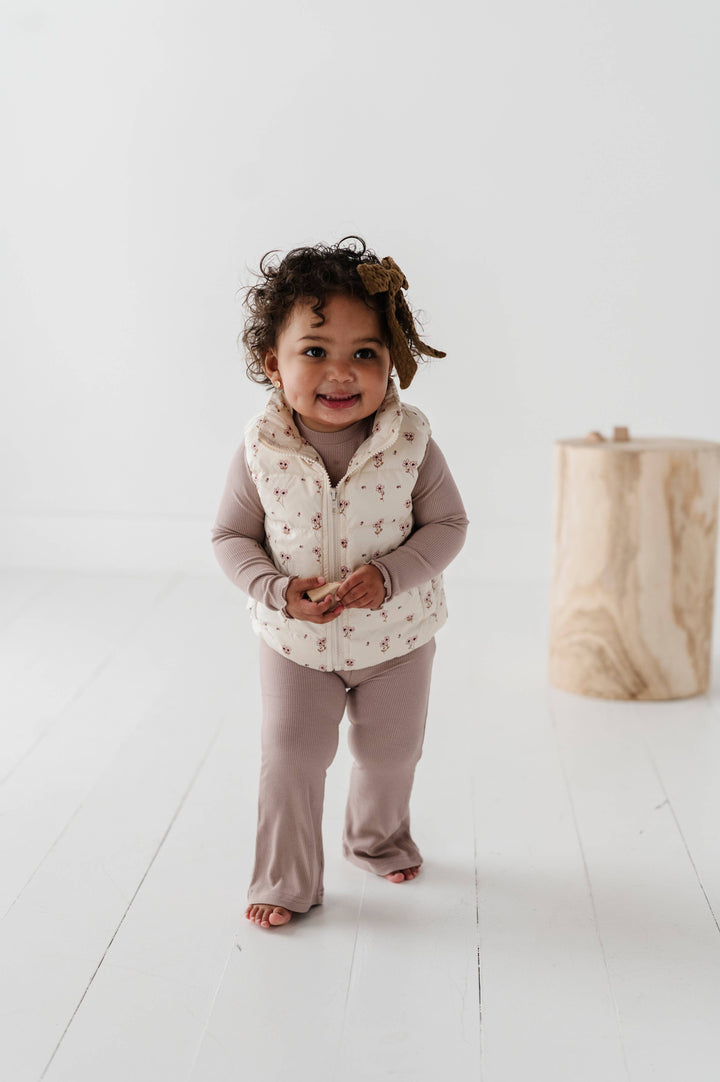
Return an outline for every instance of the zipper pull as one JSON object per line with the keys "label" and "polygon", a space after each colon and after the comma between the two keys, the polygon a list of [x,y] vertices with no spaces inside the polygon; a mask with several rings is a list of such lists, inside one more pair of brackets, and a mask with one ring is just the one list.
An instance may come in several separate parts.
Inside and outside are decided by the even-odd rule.
{"label": "zipper pull", "polygon": [[334,511],[336,504],[337,493],[336,489],[331,487],[330,490],[330,494],[332,506]]}

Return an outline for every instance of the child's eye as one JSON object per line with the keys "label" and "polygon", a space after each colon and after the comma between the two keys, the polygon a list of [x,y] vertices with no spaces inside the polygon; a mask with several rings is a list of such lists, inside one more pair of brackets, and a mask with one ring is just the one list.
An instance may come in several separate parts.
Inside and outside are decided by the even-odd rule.
{"label": "child's eye", "polygon": [[324,349],[321,347],[310,347],[305,351],[305,355],[309,356],[314,359],[319,359],[324,356]]}
{"label": "child's eye", "polygon": [[363,348],[356,351],[355,355],[358,359],[365,360],[373,359],[376,355],[374,350],[370,348]]}

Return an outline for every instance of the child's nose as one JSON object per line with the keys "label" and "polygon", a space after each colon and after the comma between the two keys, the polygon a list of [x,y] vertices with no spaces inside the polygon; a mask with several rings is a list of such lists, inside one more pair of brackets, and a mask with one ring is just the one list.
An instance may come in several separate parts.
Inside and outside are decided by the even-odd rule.
{"label": "child's nose", "polygon": [[348,382],[354,379],[355,375],[354,365],[353,361],[341,358],[330,358],[327,374],[333,379],[339,382]]}

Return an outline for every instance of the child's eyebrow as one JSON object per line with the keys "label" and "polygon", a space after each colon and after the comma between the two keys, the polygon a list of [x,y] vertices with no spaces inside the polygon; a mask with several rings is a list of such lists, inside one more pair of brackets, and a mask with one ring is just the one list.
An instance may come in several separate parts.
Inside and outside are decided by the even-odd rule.
{"label": "child's eyebrow", "polygon": [[[323,342],[330,341],[333,339],[320,335],[308,335],[301,337],[298,342],[313,341]],[[355,340],[354,344],[362,342],[367,342],[374,343],[381,346],[385,344],[381,340],[375,337],[369,336],[367,337],[362,337]]]}

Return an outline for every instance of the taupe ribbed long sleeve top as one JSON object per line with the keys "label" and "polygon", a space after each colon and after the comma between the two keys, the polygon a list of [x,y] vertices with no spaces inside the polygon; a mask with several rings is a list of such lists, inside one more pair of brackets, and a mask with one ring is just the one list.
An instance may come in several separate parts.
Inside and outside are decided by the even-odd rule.
{"label": "taupe ribbed long sleeve top", "polygon": [[[414,528],[407,540],[395,550],[371,562],[383,574],[387,598],[427,581],[445,569],[463,546],[468,523],[461,497],[440,449],[431,437],[412,493]],[[249,471],[243,441],[232,459],[211,537],[218,563],[228,577],[253,599],[274,610],[283,609],[289,577],[279,572],[265,550],[264,510]],[[318,451],[324,462],[333,486],[343,477],[354,453],[371,433],[375,414],[339,431],[327,433],[309,429],[295,412],[294,419],[300,434]]]}

